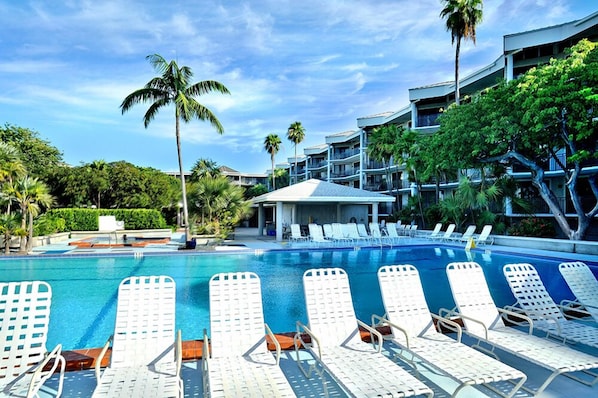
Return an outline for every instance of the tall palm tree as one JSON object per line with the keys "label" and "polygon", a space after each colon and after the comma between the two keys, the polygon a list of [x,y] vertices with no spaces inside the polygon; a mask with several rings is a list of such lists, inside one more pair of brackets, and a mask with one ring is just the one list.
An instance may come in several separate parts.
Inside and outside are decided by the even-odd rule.
{"label": "tall palm tree", "polygon": [[136,104],[150,102],[151,104],[144,116],[144,125],[146,129],[161,108],[170,105],[174,105],[175,111],[175,132],[182,194],[183,210],[186,236],[189,240],[189,220],[185,180],[181,153],[180,132],[180,121],[187,123],[194,119],[207,121],[221,134],[225,131],[216,116],[206,107],[198,102],[195,97],[215,91],[224,94],[230,94],[229,90],[221,83],[211,80],[202,81],[192,84],[191,80],[193,76],[192,69],[186,66],[179,67],[174,59],[168,62],[161,56],[156,54],[146,56],[156,71],[162,75],[153,78],[141,89],[135,91],[127,96],[120,106],[123,114]]}
{"label": "tall palm tree", "polygon": [[[6,182],[7,186],[11,186],[15,178],[26,176],[26,169],[20,158],[18,150],[13,146],[4,142],[0,142],[0,182]],[[11,201],[8,199],[7,204],[6,214],[11,214]]]}
{"label": "tall palm tree", "polygon": [[298,180],[297,169],[297,144],[301,143],[305,137],[305,130],[300,121],[296,121],[290,125],[287,131],[287,139],[294,143],[295,157],[294,156],[295,162],[295,184]]}
{"label": "tall palm tree", "polygon": [[210,159],[200,158],[195,163],[191,170],[191,177],[189,181],[196,182],[205,177],[211,178],[215,178],[222,175],[220,168],[216,162]]}
{"label": "tall palm tree", "polygon": [[279,151],[281,144],[281,139],[277,134],[273,133],[267,136],[264,141],[264,147],[266,151],[270,154],[271,162],[272,168],[271,166],[272,176],[272,189],[274,190],[276,189],[275,184],[275,171],[274,173],[275,165],[275,156]]}
{"label": "tall palm tree", "polygon": [[446,19],[446,29],[451,32],[452,45],[456,42],[455,59],[455,102],[458,106],[460,102],[459,71],[459,60],[461,39],[471,39],[475,45],[476,41],[476,26],[481,22],[483,13],[482,11],[483,5],[483,0],[443,0],[445,5],[439,16]]}

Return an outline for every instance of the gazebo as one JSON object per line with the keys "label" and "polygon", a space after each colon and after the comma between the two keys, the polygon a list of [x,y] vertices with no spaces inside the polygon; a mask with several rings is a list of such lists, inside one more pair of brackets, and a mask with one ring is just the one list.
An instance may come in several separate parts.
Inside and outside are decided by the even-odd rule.
{"label": "gazebo", "polygon": [[275,206],[274,216],[277,241],[281,241],[283,237],[283,226],[291,224],[307,224],[312,222],[321,224],[335,222],[366,222],[370,216],[373,222],[378,222],[378,204],[395,202],[395,197],[314,179],[310,179],[303,182],[279,189],[259,196],[252,199],[252,203],[258,206],[258,235],[263,235],[265,224],[264,206],[269,205]]}

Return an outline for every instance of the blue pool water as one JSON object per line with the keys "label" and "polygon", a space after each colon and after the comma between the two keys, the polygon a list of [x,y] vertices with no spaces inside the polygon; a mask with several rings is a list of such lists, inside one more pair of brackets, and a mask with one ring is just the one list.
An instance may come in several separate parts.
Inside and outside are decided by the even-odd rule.
{"label": "blue pool water", "polygon": [[[209,328],[208,279],[217,272],[252,271],[261,276],[265,318],[274,332],[294,332],[296,320],[306,321],[301,277],[306,269],[333,266],[344,268],[349,276],[357,316],[368,323],[372,313],[382,314],[383,307],[376,275],[378,268],[383,265],[410,263],[418,267],[430,309],[435,312],[440,308],[454,306],[444,268],[449,262],[474,260],[482,265],[498,306],[513,304],[514,300],[502,275],[502,266],[507,263],[530,262],[536,267],[549,291],[557,302],[564,298],[574,298],[556,268],[560,260],[494,253],[475,250],[468,254],[464,251],[439,247],[417,246],[392,249],[273,251],[260,254],[194,254],[148,255],[138,258],[132,256],[100,257],[61,257],[10,259],[0,261],[0,281],[43,280],[51,284],[53,291],[52,309],[48,339],[48,348],[62,342],[64,349],[101,347],[113,331],[118,287],[121,280],[132,275],[170,275],[177,282],[177,329],[181,329],[185,340],[202,338],[203,328]],[[590,264],[597,275],[598,264]]]}

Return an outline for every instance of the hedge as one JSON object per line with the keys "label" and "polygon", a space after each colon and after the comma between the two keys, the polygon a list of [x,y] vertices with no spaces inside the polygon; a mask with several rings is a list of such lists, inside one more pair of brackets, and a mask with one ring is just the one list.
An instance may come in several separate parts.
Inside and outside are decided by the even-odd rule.
{"label": "hedge", "polygon": [[99,216],[113,215],[118,221],[124,221],[125,229],[129,230],[148,229],[157,229],[168,228],[167,224],[162,215],[158,210],[152,209],[94,209],[72,208],[62,208],[58,209],[52,209],[47,212],[51,215],[65,220],[65,231],[94,231],[98,230],[98,224]]}

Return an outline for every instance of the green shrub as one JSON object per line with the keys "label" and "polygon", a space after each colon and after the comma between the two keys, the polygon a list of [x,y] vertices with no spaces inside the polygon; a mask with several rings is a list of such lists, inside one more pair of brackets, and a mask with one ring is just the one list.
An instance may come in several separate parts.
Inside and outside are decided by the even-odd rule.
{"label": "green shrub", "polygon": [[542,237],[550,238],[555,237],[556,233],[554,226],[550,221],[541,219],[536,217],[529,217],[521,220],[517,225],[511,226],[508,230],[508,234],[512,236]]}
{"label": "green shrub", "polygon": [[159,210],[151,209],[84,209],[76,208],[63,208],[59,209],[52,209],[46,213],[50,217],[59,218],[64,220],[64,230],[55,232],[74,231],[94,231],[98,230],[98,224],[99,216],[112,215],[118,220],[124,221],[125,229],[131,230],[146,229],[158,229],[167,228],[167,224]]}

